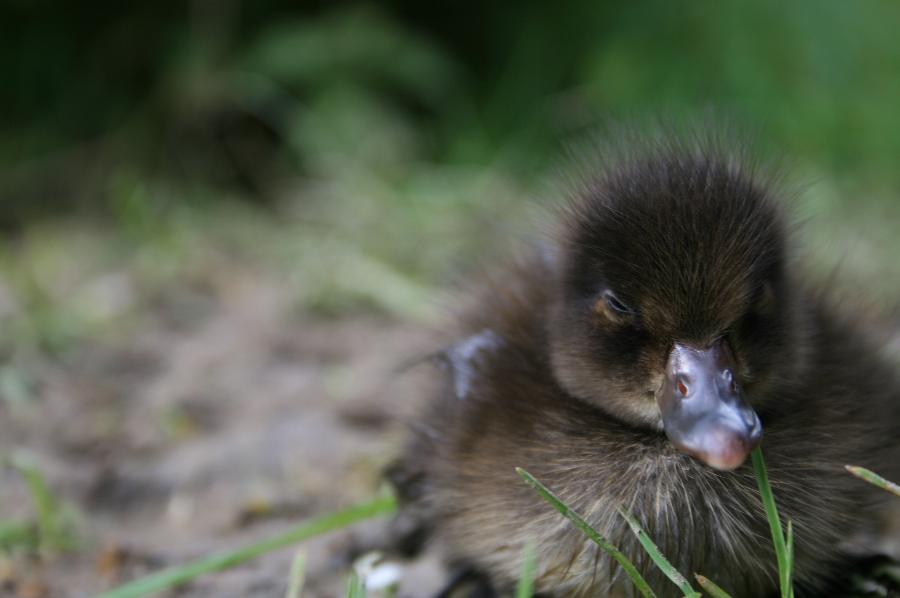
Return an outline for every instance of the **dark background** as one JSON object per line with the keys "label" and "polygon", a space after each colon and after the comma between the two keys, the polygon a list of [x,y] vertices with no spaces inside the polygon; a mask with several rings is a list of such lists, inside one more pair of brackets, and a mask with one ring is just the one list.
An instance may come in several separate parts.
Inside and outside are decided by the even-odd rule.
{"label": "dark background", "polygon": [[[308,2],[215,0],[124,2],[5,1],[0,6],[0,163],[4,167],[2,223],[8,228],[22,225],[32,218],[110,201],[102,179],[113,169],[127,167],[146,177],[190,186],[197,184],[268,198],[280,177],[310,176],[320,146],[311,147],[291,129],[308,112],[333,111],[336,120],[366,110],[395,118],[418,137],[416,158],[436,163],[488,164],[501,159],[518,177],[532,171],[563,136],[607,117],[643,116],[664,111],[689,114],[713,106],[764,130],[764,140],[804,157],[828,173],[863,180],[865,185],[896,185],[900,140],[900,46],[896,34],[900,10],[893,2],[690,2],[676,6],[663,1],[471,2]],[[285,171],[269,171],[280,158]]]}

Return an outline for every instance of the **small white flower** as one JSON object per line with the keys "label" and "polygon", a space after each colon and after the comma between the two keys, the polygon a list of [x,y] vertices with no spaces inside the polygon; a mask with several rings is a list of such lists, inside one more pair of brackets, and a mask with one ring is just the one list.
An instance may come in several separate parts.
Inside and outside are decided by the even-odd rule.
{"label": "small white flower", "polygon": [[384,562],[372,568],[369,574],[365,579],[365,588],[370,591],[377,591],[387,589],[399,583],[402,573],[402,567],[396,563]]}

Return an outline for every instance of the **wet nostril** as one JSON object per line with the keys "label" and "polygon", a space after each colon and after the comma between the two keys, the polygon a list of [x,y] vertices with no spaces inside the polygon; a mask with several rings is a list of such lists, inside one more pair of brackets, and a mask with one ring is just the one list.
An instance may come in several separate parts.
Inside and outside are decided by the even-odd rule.
{"label": "wet nostril", "polygon": [[686,396],[688,392],[688,388],[683,379],[679,377],[676,382],[676,387],[678,391],[682,396]]}

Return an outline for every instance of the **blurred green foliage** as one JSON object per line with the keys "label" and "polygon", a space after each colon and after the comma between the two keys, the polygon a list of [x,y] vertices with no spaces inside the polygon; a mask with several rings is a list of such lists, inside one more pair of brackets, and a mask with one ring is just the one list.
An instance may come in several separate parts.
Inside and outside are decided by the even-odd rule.
{"label": "blurred green foliage", "polygon": [[[72,340],[171,295],[173,286],[194,297],[214,292],[235,262],[272,270],[295,290],[297,304],[330,312],[367,305],[392,314],[429,317],[425,297],[459,267],[478,261],[509,230],[528,230],[530,195],[541,194],[568,141],[588,138],[602,121],[662,114],[693,117],[713,107],[747,127],[761,129],[762,144],[795,155],[800,180],[817,181],[800,215],[820,217],[813,233],[828,232],[823,271],[840,255],[861,282],[883,285],[876,292],[893,298],[899,248],[892,228],[900,177],[900,4],[887,0],[853,3],[832,0],[693,2],[572,0],[562,3],[503,0],[414,2],[410,0],[305,2],[217,0],[106,1],[1,0],[0,10],[0,231],[0,359],[13,343],[58,351]],[[847,234],[851,219],[866,233]]]}
{"label": "blurred green foliage", "polygon": [[714,103],[761,123],[790,148],[829,165],[895,179],[892,166],[900,155],[900,119],[895,108],[900,98],[900,7],[888,0],[857,3],[806,0],[788,3],[764,1],[668,3],[660,0],[547,2],[498,0],[474,2],[387,0],[381,3],[208,0],[121,3],[6,0],[0,4],[0,90],[0,156],[6,166],[120,131],[133,160],[153,162],[164,159],[157,154],[193,126],[229,127],[228,118],[253,117],[304,158],[304,144],[291,139],[299,112],[355,90],[359,100],[400,113],[427,134],[430,159],[485,163],[507,146],[531,159],[562,132],[594,123],[598,116],[676,109],[695,110]]}
{"label": "blurred green foliage", "polygon": [[33,520],[20,520],[0,519],[0,563],[15,558],[32,557],[40,553],[45,554],[78,549],[80,542],[80,516],[72,506],[60,503],[50,490],[42,473],[29,455],[20,452],[8,457],[3,454],[3,461],[9,460],[25,480],[33,505],[34,515]]}

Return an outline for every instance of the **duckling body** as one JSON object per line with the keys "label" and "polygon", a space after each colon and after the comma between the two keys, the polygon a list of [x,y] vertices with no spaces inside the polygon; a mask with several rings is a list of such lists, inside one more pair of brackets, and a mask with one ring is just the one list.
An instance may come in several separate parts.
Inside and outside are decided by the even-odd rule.
{"label": "duckling body", "polygon": [[686,574],[702,573],[736,597],[768,597],[778,590],[777,563],[753,471],[745,456],[760,440],[781,518],[793,521],[797,595],[823,595],[852,559],[872,554],[891,517],[891,496],[848,475],[843,465],[855,463],[900,480],[900,382],[861,326],[807,286],[791,258],[785,218],[769,184],[723,152],[671,143],[666,148],[631,154],[600,169],[563,211],[550,248],[508,263],[479,287],[473,305],[460,319],[458,339],[437,355],[443,370],[423,417],[421,430],[393,470],[403,506],[397,524],[440,546],[450,564],[480,573],[500,596],[516,585],[524,546],[532,540],[537,548],[536,593],[552,597],[637,596],[636,590],[621,569],[521,481],[514,468],[528,470],[626,553],[660,597],[681,595],[649,559],[616,510],[624,504],[677,569]]}

